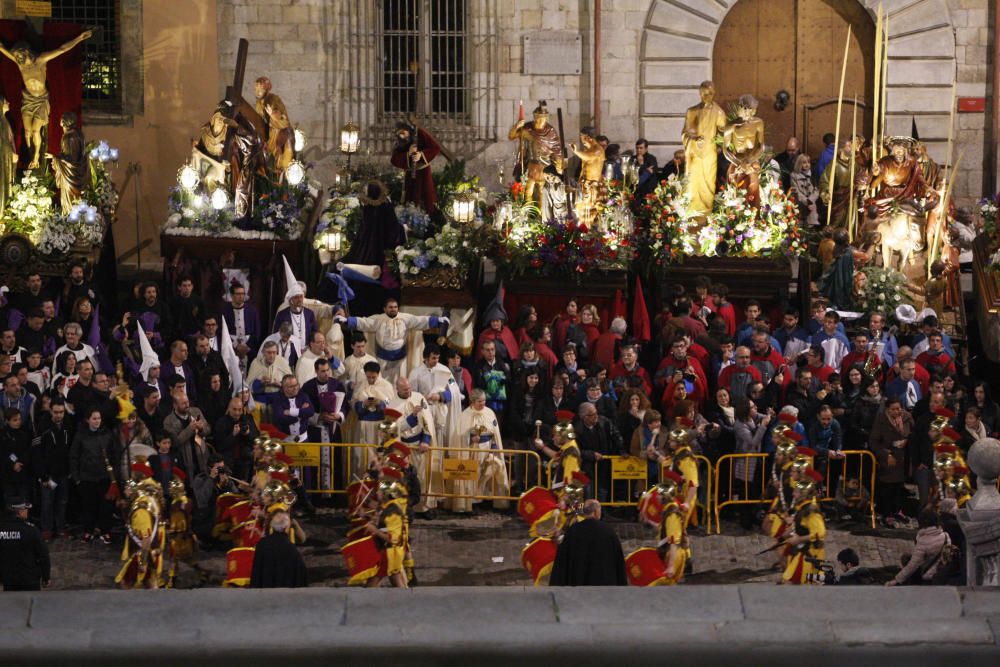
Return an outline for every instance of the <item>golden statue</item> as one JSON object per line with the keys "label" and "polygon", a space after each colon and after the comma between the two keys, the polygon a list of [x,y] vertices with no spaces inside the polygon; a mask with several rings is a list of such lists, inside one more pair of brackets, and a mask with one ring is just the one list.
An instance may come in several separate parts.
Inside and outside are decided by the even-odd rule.
{"label": "golden statue", "polygon": [[694,213],[705,214],[712,212],[716,187],[717,167],[717,157],[716,136],[726,127],[726,115],[720,106],[714,102],[715,90],[713,82],[704,80],[699,87],[701,103],[692,107],[687,110],[682,135],[682,142],[685,152],[687,187],[691,202],[689,207]]}
{"label": "golden statue", "polygon": [[546,182],[545,175],[546,170],[561,174],[563,167],[560,138],[555,128],[548,123],[549,115],[545,100],[540,100],[538,107],[534,108],[532,124],[528,124],[526,120],[519,120],[509,132],[508,139],[519,141],[519,145],[516,169],[526,176],[525,198],[536,202],[540,207],[542,203],[542,190]]}
{"label": "golden statue", "polygon": [[56,156],[46,152],[45,157],[51,161],[55,182],[60,194],[61,213],[68,215],[74,204],[80,200],[88,172],[88,164],[84,137],[78,127],[76,114],[72,112],[64,112],[60,122],[63,132],[60,143],[60,151]]}
{"label": "golden statue", "polygon": [[571,143],[570,147],[573,152],[581,161],[581,172],[579,182],[579,197],[575,205],[578,221],[590,227],[603,206],[605,191],[603,184],[603,172],[605,160],[605,150],[597,141],[595,136],[596,132],[593,127],[583,127],[580,132],[580,149],[575,143]]}
{"label": "golden statue", "polygon": [[39,165],[41,150],[41,130],[48,125],[50,108],[48,91],[46,85],[46,66],[48,62],[65,53],[92,36],[92,30],[86,30],[78,36],[52,51],[36,54],[24,43],[18,43],[10,50],[0,44],[0,53],[13,61],[19,68],[25,87],[22,93],[21,111],[26,143],[34,153],[28,169],[36,169]]}
{"label": "golden statue", "polygon": [[265,145],[265,152],[280,178],[294,157],[294,138],[286,108],[281,97],[271,92],[272,84],[268,77],[259,77],[255,82],[256,111],[263,119],[267,132],[267,136],[261,138]]}
{"label": "golden statue", "polygon": [[735,187],[745,190],[747,203],[752,206],[756,206],[760,203],[759,181],[761,166],[759,160],[764,151],[764,122],[756,116],[758,102],[750,93],[740,97],[736,109],[737,119],[724,128],[722,148],[724,155],[730,163],[727,175],[728,182]]}

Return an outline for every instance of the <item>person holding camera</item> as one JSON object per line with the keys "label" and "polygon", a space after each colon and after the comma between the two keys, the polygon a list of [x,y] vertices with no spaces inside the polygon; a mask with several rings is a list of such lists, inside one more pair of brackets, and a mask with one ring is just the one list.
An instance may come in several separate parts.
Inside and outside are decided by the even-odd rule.
{"label": "person holding camera", "polygon": [[227,468],[234,471],[239,478],[245,479],[249,476],[253,441],[260,435],[257,425],[245,409],[242,397],[236,396],[229,400],[226,413],[217,420],[213,429],[215,436],[214,442],[216,451],[222,458]]}

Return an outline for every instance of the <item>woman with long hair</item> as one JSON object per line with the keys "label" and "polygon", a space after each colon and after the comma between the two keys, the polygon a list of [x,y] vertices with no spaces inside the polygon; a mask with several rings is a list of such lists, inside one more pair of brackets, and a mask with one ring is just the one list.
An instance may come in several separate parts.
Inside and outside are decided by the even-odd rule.
{"label": "woman with long hair", "polygon": [[861,395],[854,403],[849,416],[845,449],[867,449],[871,431],[878,414],[883,408],[885,399],[882,393],[879,381],[874,378],[865,378]]}
{"label": "woman with long hair", "polygon": [[855,364],[850,366],[847,372],[846,377],[842,378],[844,398],[846,405],[846,410],[849,415],[856,401],[863,396],[865,378],[861,364]]}
{"label": "woman with long hair", "polygon": [[1000,424],[1000,406],[992,399],[989,385],[984,381],[979,381],[974,384],[968,401],[970,405],[978,408],[980,412],[980,417],[986,429],[989,433],[993,433],[997,431]]}
{"label": "woman with long hair", "polygon": [[726,387],[720,387],[716,390],[714,399],[705,410],[705,418],[714,426],[719,427],[710,430],[707,445],[704,449],[706,455],[714,463],[721,456],[733,453],[735,448],[735,409],[733,405],[730,390]]}
{"label": "woman with long hair", "polygon": [[649,398],[640,390],[632,388],[623,391],[619,401],[617,424],[624,442],[631,442],[635,431],[643,422],[645,414],[649,411],[651,404]]}
{"label": "woman with long hair", "polygon": [[529,332],[538,324],[538,317],[537,312],[534,306],[529,304],[522,304],[519,308],[513,331],[518,344],[523,344],[530,339]]}

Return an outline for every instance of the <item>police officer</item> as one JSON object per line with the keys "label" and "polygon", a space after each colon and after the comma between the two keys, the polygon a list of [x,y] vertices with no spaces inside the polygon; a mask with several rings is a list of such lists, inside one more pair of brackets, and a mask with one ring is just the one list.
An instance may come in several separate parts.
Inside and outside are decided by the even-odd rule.
{"label": "police officer", "polygon": [[50,562],[48,549],[38,529],[27,521],[31,504],[20,498],[12,498],[10,505],[10,513],[0,524],[0,575],[5,591],[39,591],[42,585],[48,587],[50,578]]}

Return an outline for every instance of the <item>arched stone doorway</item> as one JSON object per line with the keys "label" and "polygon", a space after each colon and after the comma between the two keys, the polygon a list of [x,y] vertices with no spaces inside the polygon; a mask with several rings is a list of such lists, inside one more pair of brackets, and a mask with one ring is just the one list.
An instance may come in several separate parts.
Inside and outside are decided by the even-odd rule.
{"label": "arched stone doorway", "polygon": [[[672,148],[678,146],[685,110],[697,101],[697,86],[703,80],[712,78],[717,39],[728,15],[744,3],[768,5],[804,5],[820,2],[830,5],[846,2],[856,3],[867,16],[854,15],[861,27],[870,30],[879,0],[816,0],[797,3],[793,0],[651,0],[640,48],[640,131],[652,144]],[[889,13],[889,53],[886,124],[888,134],[909,134],[915,118],[921,139],[927,143],[933,158],[945,160],[952,82],[955,75],[955,42],[947,6],[943,0],[882,0]],[[843,41],[841,33],[839,52],[832,56],[837,66],[820,73],[838,83]],[[797,131],[804,129],[801,109],[797,120],[790,125]],[[862,86],[848,78],[845,95]],[[773,105],[775,89],[761,103],[762,107]],[[809,26],[804,26],[804,38],[809,39]],[[871,95],[867,72],[865,90]],[[811,123],[810,133],[822,123]],[[840,9],[850,17],[851,9]]]}

